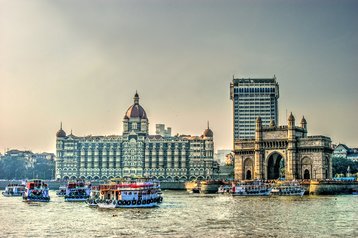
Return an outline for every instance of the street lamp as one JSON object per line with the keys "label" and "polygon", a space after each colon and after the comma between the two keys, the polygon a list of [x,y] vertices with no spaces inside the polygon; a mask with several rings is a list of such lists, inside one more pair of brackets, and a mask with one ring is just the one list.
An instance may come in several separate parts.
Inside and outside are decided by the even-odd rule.
{"label": "street lamp", "polygon": [[314,169],[314,178],[316,181],[316,169]]}

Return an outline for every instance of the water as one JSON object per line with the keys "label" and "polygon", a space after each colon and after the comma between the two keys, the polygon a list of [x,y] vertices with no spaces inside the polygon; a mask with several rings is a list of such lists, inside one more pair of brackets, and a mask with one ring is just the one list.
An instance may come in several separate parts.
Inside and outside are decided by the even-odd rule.
{"label": "water", "polygon": [[149,209],[127,209],[105,210],[87,207],[84,203],[68,203],[56,196],[54,191],[51,191],[51,203],[30,204],[22,202],[21,198],[11,198],[0,196],[0,237],[358,237],[358,196],[304,196],[303,198],[295,197],[232,197],[228,195],[213,195],[189,194],[183,191],[163,191],[164,201],[159,208]]}

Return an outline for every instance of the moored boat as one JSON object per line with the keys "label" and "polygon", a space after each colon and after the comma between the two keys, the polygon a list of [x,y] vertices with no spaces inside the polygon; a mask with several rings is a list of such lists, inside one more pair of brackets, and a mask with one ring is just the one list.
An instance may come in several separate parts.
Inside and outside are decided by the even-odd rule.
{"label": "moored boat", "polygon": [[18,196],[22,196],[25,190],[25,185],[19,184],[11,183],[9,184],[8,184],[3,192],[2,191],[3,196],[9,197]]}
{"label": "moored boat", "polygon": [[231,193],[232,189],[233,188],[229,185],[222,185],[218,188],[218,192],[216,193],[223,194],[227,194]]}
{"label": "moored boat", "polygon": [[272,195],[287,196],[303,196],[306,190],[304,187],[297,183],[287,182],[289,183],[285,183],[279,184],[279,185],[272,188]]}
{"label": "moored boat", "polygon": [[270,184],[267,184],[260,181],[255,181],[253,182],[248,182],[236,183],[238,184],[233,183],[232,188],[232,195],[235,196],[269,196],[271,193],[272,188],[271,188]]}
{"label": "moored boat", "polygon": [[163,200],[162,196],[159,194],[160,188],[159,182],[155,182],[148,180],[135,180],[129,181],[113,180],[108,184],[99,185],[100,197],[95,202],[99,208],[144,208],[155,207],[159,205]]}
{"label": "moored boat", "polygon": [[90,192],[91,192],[90,186],[83,181],[81,180],[77,180],[79,181],[69,181],[66,187],[66,193],[64,197],[66,202],[83,202],[87,200],[90,196]]}
{"label": "moored boat", "polygon": [[66,194],[66,186],[60,186],[58,190],[56,191],[56,195],[60,197],[64,197]]}
{"label": "moored boat", "polygon": [[25,191],[23,194],[23,201],[28,202],[48,202],[50,201],[49,190],[48,186],[42,181],[38,179],[34,179],[36,180],[31,180],[26,183],[26,186]]}
{"label": "moored boat", "polygon": [[224,185],[223,181],[219,180],[204,180],[200,182],[200,193],[206,193],[204,194],[213,193],[217,193],[220,186]]}
{"label": "moored boat", "polygon": [[199,181],[189,181],[185,182],[185,189],[188,191],[186,192],[193,193],[199,193],[201,189],[201,182]]}

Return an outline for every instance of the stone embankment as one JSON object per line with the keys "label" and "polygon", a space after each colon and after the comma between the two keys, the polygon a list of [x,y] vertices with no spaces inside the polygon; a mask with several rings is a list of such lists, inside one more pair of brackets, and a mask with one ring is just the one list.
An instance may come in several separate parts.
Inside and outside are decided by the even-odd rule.
{"label": "stone embankment", "polygon": [[[161,182],[161,189],[164,190],[185,190],[185,187],[184,182]],[[53,181],[45,180],[45,183],[48,184],[49,188],[52,190],[56,190],[61,186],[65,185],[65,182],[61,181]],[[10,183],[16,183],[21,184],[22,181],[20,180],[0,180],[0,189],[2,190]],[[101,183],[105,183],[104,182],[94,181],[92,182],[91,182],[93,186],[98,185]]]}

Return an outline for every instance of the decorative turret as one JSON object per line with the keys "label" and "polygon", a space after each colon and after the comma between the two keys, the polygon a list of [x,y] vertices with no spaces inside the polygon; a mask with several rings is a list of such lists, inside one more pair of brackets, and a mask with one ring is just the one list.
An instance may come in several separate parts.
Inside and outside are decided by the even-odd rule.
{"label": "decorative turret", "polygon": [[291,112],[288,118],[288,127],[294,127],[295,125],[295,119],[292,113],[293,112]]}
{"label": "decorative turret", "polygon": [[288,118],[288,139],[291,140],[295,139],[295,119],[292,113],[293,112],[291,112]]}
{"label": "decorative turret", "polygon": [[134,104],[139,104],[139,96],[137,92],[137,90],[134,97]]}
{"label": "decorative turret", "polygon": [[304,129],[303,137],[307,137],[307,122],[304,116],[303,116],[301,120],[301,124],[300,122],[302,128]]}
{"label": "decorative turret", "polygon": [[61,122],[59,131],[56,133],[56,137],[60,138],[65,137],[66,137],[66,133],[62,128],[62,122]]}
{"label": "decorative turret", "polygon": [[260,116],[258,116],[256,120],[256,127],[255,140],[262,140],[262,121]]}

